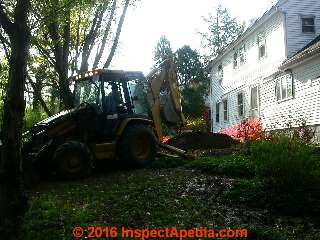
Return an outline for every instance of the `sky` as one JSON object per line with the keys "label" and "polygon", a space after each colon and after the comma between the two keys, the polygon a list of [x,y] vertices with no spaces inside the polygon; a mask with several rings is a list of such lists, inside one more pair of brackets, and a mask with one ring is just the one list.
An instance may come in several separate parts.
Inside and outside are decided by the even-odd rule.
{"label": "sky", "polygon": [[207,26],[202,17],[214,12],[215,9],[219,3],[228,9],[232,17],[236,17],[239,22],[244,22],[248,23],[251,19],[260,17],[266,11],[274,4],[275,0],[180,0],[141,0],[134,9],[129,9],[122,30],[119,47],[110,68],[117,69],[143,71],[146,75],[153,66],[153,56],[155,47],[160,37],[164,35],[168,38],[174,51],[184,45],[189,45],[193,48],[202,51],[206,51],[201,46],[201,37],[197,32],[206,30]]}

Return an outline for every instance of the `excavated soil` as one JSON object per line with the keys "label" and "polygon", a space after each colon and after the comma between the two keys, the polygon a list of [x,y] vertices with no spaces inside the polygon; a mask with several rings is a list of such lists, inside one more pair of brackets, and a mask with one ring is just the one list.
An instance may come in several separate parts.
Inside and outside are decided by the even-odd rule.
{"label": "excavated soil", "polygon": [[219,149],[226,149],[233,148],[238,145],[239,145],[239,142],[224,134],[213,133],[193,132],[185,132],[175,137],[170,139],[168,142],[168,144],[184,150],[196,150]]}

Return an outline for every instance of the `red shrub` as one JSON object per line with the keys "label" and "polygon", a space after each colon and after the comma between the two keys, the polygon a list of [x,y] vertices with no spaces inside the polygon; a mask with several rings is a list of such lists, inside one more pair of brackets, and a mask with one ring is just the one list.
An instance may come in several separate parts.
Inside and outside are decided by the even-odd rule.
{"label": "red shrub", "polygon": [[245,120],[238,124],[234,126],[227,128],[222,131],[222,133],[226,134],[233,138],[242,142],[244,142],[248,140],[256,140],[261,139],[263,130],[261,118],[257,118],[255,119],[251,119]]}
{"label": "red shrub", "polygon": [[163,136],[162,139],[162,143],[167,144],[170,138],[169,136]]}

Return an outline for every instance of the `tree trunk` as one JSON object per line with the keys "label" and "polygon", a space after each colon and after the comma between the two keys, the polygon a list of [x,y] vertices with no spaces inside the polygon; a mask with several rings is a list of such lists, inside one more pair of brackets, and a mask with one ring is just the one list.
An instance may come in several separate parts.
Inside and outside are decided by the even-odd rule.
{"label": "tree trunk", "polygon": [[71,39],[70,38],[70,27],[71,23],[70,18],[71,13],[69,9],[67,12],[66,20],[63,31],[63,37],[62,58],[62,62],[60,62],[60,67],[61,71],[59,74],[59,81],[60,87],[62,91],[62,97],[65,108],[69,109],[73,107],[73,100],[72,93],[69,86],[68,71],[69,67],[69,63],[68,58],[69,60],[70,43]]}
{"label": "tree trunk", "polygon": [[52,114],[43,98],[41,94],[42,88],[42,84],[41,79],[39,79],[36,75],[36,83],[32,82],[32,81],[29,77],[29,82],[33,89],[33,110],[37,111],[40,103],[41,106],[48,116],[51,116]]}
{"label": "tree trunk", "polygon": [[29,80],[30,84],[32,82],[31,87],[32,85],[33,90],[32,105],[32,109],[35,111],[39,111],[39,94],[41,97],[42,85],[41,79],[39,79],[36,75],[35,79],[36,81],[34,82],[30,81]]}
{"label": "tree trunk", "polygon": [[48,25],[48,29],[50,37],[54,44],[53,50],[55,59],[55,69],[59,76],[59,87],[60,99],[63,103],[65,108],[73,108],[73,101],[72,94],[69,87],[68,76],[68,62],[70,38],[70,11],[68,11],[65,24],[63,28],[63,44],[61,44],[61,39],[59,33],[59,27],[57,22],[52,22]]}
{"label": "tree trunk", "polygon": [[80,70],[81,73],[84,72],[88,71],[89,64],[88,61],[89,58],[91,53],[92,47],[94,44],[97,32],[100,27],[104,11],[102,9],[98,8],[95,13],[95,16],[92,23],[90,30],[86,36],[84,41],[84,45],[82,51],[82,58]]}
{"label": "tree trunk", "polygon": [[115,51],[117,47],[119,40],[121,32],[122,26],[124,22],[126,14],[130,1],[131,0],[126,0],[125,3],[123,11],[118,24],[116,35],[107,60],[104,65],[104,68],[108,68],[110,65],[115,53]]}
{"label": "tree trunk", "polygon": [[[24,190],[22,172],[22,159],[21,152],[22,130],[25,105],[24,98],[24,90],[26,75],[26,68],[29,51],[29,30],[27,24],[27,18],[29,6],[29,0],[17,0],[14,16],[15,22],[13,23],[7,18],[1,6],[0,9],[0,22],[10,37],[11,45],[11,54],[9,64],[9,77],[4,108],[4,117],[2,125],[2,140],[3,144],[1,153],[0,170],[0,218],[1,238],[6,239],[16,239],[18,220],[25,210],[27,206],[27,199]],[[6,20],[9,26],[5,26],[3,20]]]}
{"label": "tree trunk", "polygon": [[110,13],[109,19],[105,29],[104,32],[103,38],[102,39],[101,44],[98,48],[93,65],[93,69],[95,69],[98,67],[99,63],[104,51],[107,41],[108,36],[111,28],[111,25],[114,19],[115,10],[116,8],[117,0],[114,0],[112,6]]}

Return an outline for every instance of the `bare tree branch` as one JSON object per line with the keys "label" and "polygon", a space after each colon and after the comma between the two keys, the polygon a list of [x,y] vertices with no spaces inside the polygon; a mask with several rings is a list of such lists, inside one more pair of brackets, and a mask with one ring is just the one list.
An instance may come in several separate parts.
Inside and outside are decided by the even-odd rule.
{"label": "bare tree branch", "polygon": [[86,35],[82,53],[82,59],[81,63],[80,72],[83,72],[88,70],[88,60],[90,56],[90,54],[94,45],[97,34],[98,31],[101,25],[102,20],[106,7],[105,9],[105,5],[100,6],[102,7],[98,7],[95,13],[95,16],[92,23],[91,28],[88,34]]}
{"label": "bare tree branch", "polygon": [[97,68],[99,64],[101,58],[103,54],[107,40],[111,27],[112,22],[114,18],[116,6],[117,0],[114,0],[113,3],[110,14],[109,19],[109,20],[105,29],[103,37],[101,42],[101,46],[98,49],[96,53],[95,59],[93,65],[93,69]]}
{"label": "bare tree branch", "polygon": [[39,101],[44,110],[48,116],[51,116],[52,114],[48,107],[47,106],[43,98],[42,97],[41,92],[38,91],[36,86],[34,82],[32,81],[30,76],[28,75],[27,74],[28,83],[30,83],[30,85],[31,85],[33,89],[33,93],[35,96]]}
{"label": "bare tree branch", "polygon": [[72,60],[72,65],[71,63],[72,69],[72,74],[73,76],[74,72],[78,70],[78,59],[80,55],[80,33],[81,17],[81,11],[79,11],[78,19],[77,23],[77,27],[76,31],[77,31],[76,35],[75,48],[76,50],[74,58]]}
{"label": "bare tree branch", "polygon": [[54,58],[49,54],[51,53],[40,44],[36,41],[33,41],[33,43],[37,48],[41,55],[43,55],[51,66],[54,67],[55,67],[55,62]]}
{"label": "bare tree branch", "polygon": [[64,73],[66,78],[68,75],[68,58],[70,51],[70,38],[71,40],[70,31],[70,23],[71,25],[70,15],[71,13],[69,8],[66,15],[66,19],[65,24],[63,30],[63,41],[62,58],[63,62],[62,63],[64,67],[63,75]]}
{"label": "bare tree branch", "polygon": [[125,0],[125,3],[122,14],[119,21],[115,38],[113,42],[113,44],[107,60],[104,65],[104,68],[108,68],[109,67],[115,53],[115,51],[117,47],[119,40],[123,23],[125,19],[126,14],[130,1],[131,0]]}

